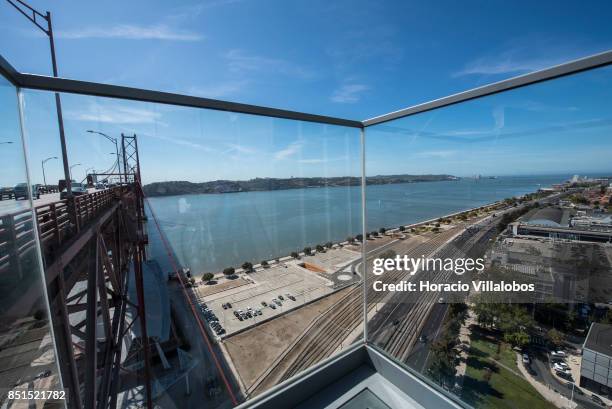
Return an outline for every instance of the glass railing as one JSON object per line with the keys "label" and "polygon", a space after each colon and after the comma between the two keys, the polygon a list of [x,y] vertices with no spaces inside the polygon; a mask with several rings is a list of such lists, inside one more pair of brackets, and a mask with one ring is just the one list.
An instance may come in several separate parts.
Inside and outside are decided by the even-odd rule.
{"label": "glass railing", "polygon": [[[22,133],[17,88],[0,76],[1,123],[0,140],[1,186],[0,195],[0,401],[8,406],[26,396],[29,391],[62,391],[61,382],[58,371],[45,284],[43,277],[39,248],[36,244],[38,238],[31,204],[38,196],[37,186],[29,176],[24,151],[26,144]],[[62,395],[38,396],[39,402],[62,402]]]}
{"label": "glass railing", "polygon": [[[117,139],[121,151],[122,135],[136,136],[146,215],[147,255],[144,271],[145,305],[157,318],[146,323],[152,356],[152,393],[154,402],[164,407],[222,407],[258,395],[363,339],[361,273],[355,267],[361,256],[361,243],[354,238],[362,232],[361,187],[361,137],[359,129],[330,125],[211,110],[65,94],[61,96],[72,189],[80,195],[79,185],[84,183],[88,195],[102,193],[123,182],[116,169],[130,169],[134,163],[126,156],[117,160],[113,139]],[[25,126],[29,138],[31,163],[39,163],[49,156],[62,157],[58,134],[54,93],[24,89]],[[139,379],[146,375],[139,342],[131,343],[119,374],[127,378],[118,390],[118,406],[144,400],[143,382],[130,383],[130,373]],[[45,163],[46,183],[61,184],[64,178],[61,159]],[[44,196],[34,204],[62,199],[61,192]],[[42,169],[32,168],[32,180],[43,181]],[[130,336],[137,341],[140,333],[137,321]],[[135,301],[137,295],[128,289],[128,297]]]}
{"label": "glass railing", "polygon": [[[0,267],[2,290],[0,389],[6,406],[24,402],[7,396],[11,390],[66,390],[70,407],[85,407],[100,396],[111,396],[109,406],[146,405],[147,396],[161,408],[232,407],[288,382],[356,345],[367,343],[460,404],[478,407],[549,407],[609,398],[606,349],[590,343],[589,331],[611,332],[612,223],[610,205],[612,108],[608,102],[610,67],[602,67],[366,126],[341,126],[313,118],[299,120],[286,113],[254,115],[220,104],[217,110],[184,105],[163,96],[156,103],[86,95],[92,88],[61,94],[67,163],[64,167],[55,93],[2,84],[1,184]],[[139,306],[145,303],[146,328],[141,325]],[[87,298],[98,298],[98,306],[90,309]],[[142,272],[143,300],[137,291]]]}
{"label": "glass railing", "polygon": [[[608,372],[597,378],[580,365],[582,345],[592,322],[609,323],[609,306],[612,275],[612,249],[611,198],[612,107],[609,103],[612,69],[605,67],[370,126],[366,130],[367,174],[413,174],[425,179],[420,182],[367,187],[367,230],[374,233],[386,229],[384,246],[382,239],[372,240],[372,249],[368,254],[368,278],[376,283],[368,287],[368,341],[407,367],[475,407],[553,407],[552,402],[567,405],[571,401],[588,405],[593,393],[608,399]],[[558,357],[550,353],[562,349]]]}

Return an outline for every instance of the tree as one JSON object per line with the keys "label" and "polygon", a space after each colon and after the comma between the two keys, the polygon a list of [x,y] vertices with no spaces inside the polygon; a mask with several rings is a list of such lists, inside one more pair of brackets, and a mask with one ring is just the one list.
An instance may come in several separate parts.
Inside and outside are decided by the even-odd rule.
{"label": "tree", "polygon": [[359,242],[363,241],[363,236],[362,234],[358,234],[355,236],[356,240],[361,241]]}
{"label": "tree", "polygon": [[355,242],[355,238],[351,236],[350,235],[347,239],[347,242],[351,244]]}
{"label": "tree", "polygon": [[264,260],[262,261],[261,261],[260,265],[265,268],[269,267],[269,263],[265,260]]}
{"label": "tree", "polygon": [[236,270],[232,267],[228,267],[223,270],[223,273],[225,276],[229,276],[234,275],[235,271]]}
{"label": "tree", "polygon": [[195,278],[191,277],[189,280],[189,281],[192,287],[193,286],[194,286],[196,282]]}
{"label": "tree", "polygon": [[386,228],[382,227],[379,229],[379,233],[382,235],[384,235],[386,232]]}
{"label": "tree", "polygon": [[297,252],[293,251],[294,252],[290,252],[292,253],[290,254],[292,258],[297,259],[299,258],[299,254]]}
{"label": "tree", "polygon": [[308,247],[308,246],[304,248],[303,251],[305,255],[311,255],[312,251],[311,247]]}
{"label": "tree", "polygon": [[207,282],[213,279],[214,278],[214,274],[212,273],[206,273],[202,275],[201,280],[203,282]]}
{"label": "tree", "polygon": [[393,259],[395,258],[397,254],[394,250],[390,249],[388,250],[387,250],[381,254],[380,254],[378,258],[383,259]]}
{"label": "tree", "polygon": [[324,249],[323,245],[319,244],[317,244],[316,247],[316,251],[319,252],[324,252],[325,249]]}
{"label": "tree", "polygon": [[253,269],[253,264],[250,262],[247,261],[242,264],[242,269],[247,272],[251,272]]}
{"label": "tree", "polygon": [[405,230],[405,226],[401,225],[402,226],[398,226],[400,227],[398,228],[400,232],[404,232]]}
{"label": "tree", "polygon": [[332,249],[333,245],[333,243],[331,242],[327,242],[325,245],[325,247],[329,248],[327,249]]}
{"label": "tree", "polygon": [[565,336],[563,333],[559,331],[554,328],[553,328],[548,331],[547,336],[547,337],[551,343],[555,346],[559,346],[563,344],[565,340]]}
{"label": "tree", "polygon": [[371,233],[366,233],[366,240],[371,238]]}
{"label": "tree", "polygon": [[374,231],[370,232],[370,234],[372,237],[376,237],[378,236],[378,232],[377,231]]}

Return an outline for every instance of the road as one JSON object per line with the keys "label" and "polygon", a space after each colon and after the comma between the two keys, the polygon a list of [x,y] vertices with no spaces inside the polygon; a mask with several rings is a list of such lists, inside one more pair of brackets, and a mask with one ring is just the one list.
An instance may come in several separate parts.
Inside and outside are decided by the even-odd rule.
{"label": "road", "polygon": [[[17,200],[13,199],[6,200],[0,200],[0,215],[15,213],[19,211],[26,210],[30,208],[29,201],[24,199]],[[34,206],[36,207],[49,204],[60,200],[60,193],[48,193],[50,194],[41,195],[39,199],[34,199]]]}
{"label": "road", "polygon": [[[533,354],[531,366],[532,376],[539,382],[552,388],[562,395],[569,399],[571,398],[571,389],[567,387],[567,382],[560,382],[557,378],[552,375],[545,353],[539,350]],[[601,409],[602,407],[591,400],[590,396],[591,394],[586,390],[583,395],[575,391],[574,396],[574,401],[579,404],[579,407],[590,409]]]}

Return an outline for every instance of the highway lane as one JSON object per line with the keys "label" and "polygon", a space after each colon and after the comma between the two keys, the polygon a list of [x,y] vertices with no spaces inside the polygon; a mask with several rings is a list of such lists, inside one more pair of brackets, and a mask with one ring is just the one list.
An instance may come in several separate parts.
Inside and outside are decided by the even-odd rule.
{"label": "highway lane", "polygon": [[419,341],[412,349],[408,358],[405,363],[412,368],[422,373],[425,371],[430,354],[430,347],[438,338],[441,334],[440,329],[448,311],[448,303],[434,305],[424,326],[420,333],[419,337],[425,337],[425,342]]}
{"label": "highway lane", "polygon": [[[6,200],[0,200],[0,215],[15,213],[19,211],[26,210],[30,209],[30,204],[29,200],[22,199],[18,200],[12,199]],[[50,193],[39,196],[41,197],[33,201],[35,207],[46,205],[60,200],[60,193]]]}

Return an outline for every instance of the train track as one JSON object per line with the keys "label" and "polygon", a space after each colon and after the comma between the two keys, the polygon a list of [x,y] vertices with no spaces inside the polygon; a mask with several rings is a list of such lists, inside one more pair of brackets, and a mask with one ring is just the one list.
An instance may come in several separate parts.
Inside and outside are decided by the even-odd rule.
{"label": "train track", "polygon": [[[254,387],[253,393],[258,393],[277,383],[287,379],[331,355],[342,343],[346,337],[362,323],[363,317],[363,285],[359,283],[339,302],[331,309],[318,317],[316,321],[288,353],[283,357],[260,383]],[[413,244],[407,250],[402,250],[402,254],[414,257],[427,256],[444,244],[461,230],[461,225],[438,234],[426,242],[418,244]],[[385,283],[396,283],[405,277],[406,272],[393,271],[378,277],[368,277],[368,286],[376,279]],[[369,292],[368,297],[368,308],[370,309],[385,297],[385,293],[379,292]],[[385,250],[400,246],[407,242],[399,242]],[[368,257],[372,259],[375,255]]]}
{"label": "train track", "polygon": [[[403,318],[386,340],[378,339],[376,343],[382,347],[387,352],[403,362],[407,359],[412,349],[440,294],[436,292],[427,292],[425,293],[411,293],[407,295],[397,294],[404,299],[398,302],[398,307],[402,305],[409,308],[401,311]],[[435,257],[446,258],[453,258],[464,257],[475,249],[482,240],[487,238],[491,230],[496,224],[491,224],[491,228],[481,229],[469,237],[459,237],[453,241],[453,246],[445,246],[435,253]],[[448,283],[459,277],[450,271],[434,272],[430,281],[436,283]],[[394,309],[389,318],[393,316]],[[420,274],[414,276],[420,278]],[[380,327],[384,327],[385,321]]]}

